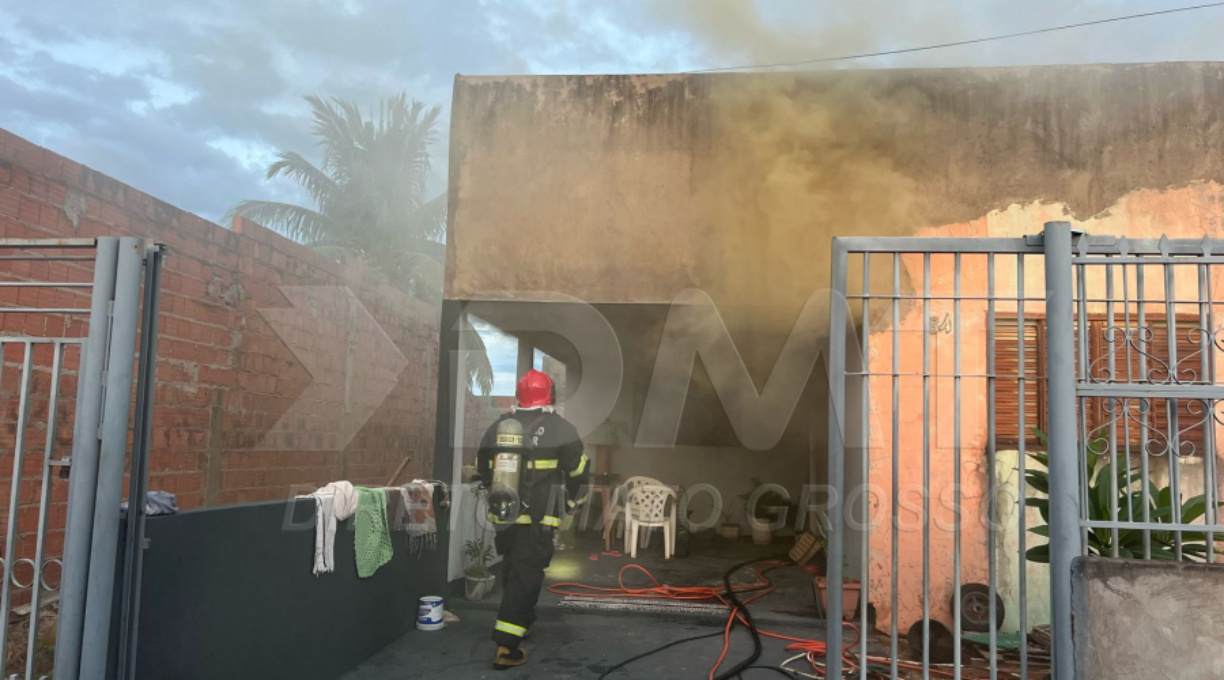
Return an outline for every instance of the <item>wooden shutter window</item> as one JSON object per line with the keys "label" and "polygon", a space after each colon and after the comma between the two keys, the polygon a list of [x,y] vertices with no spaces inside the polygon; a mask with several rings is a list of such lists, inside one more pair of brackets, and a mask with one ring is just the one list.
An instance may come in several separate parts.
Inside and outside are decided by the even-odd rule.
{"label": "wooden shutter window", "polygon": [[[1024,355],[1023,372],[1020,366],[1020,336],[1018,319],[1013,316],[997,318],[995,326],[995,410],[996,444],[1005,446],[1018,445],[1022,431],[1028,444],[1037,444],[1038,440],[1032,433],[1033,428],[1045,430],[1045,387],[1042,370],[1045,363],[1045,333],[1044,318],[1025,317],[1023,337]],[[1025,422],[1022,429],[1019,422],[1020,387],[1018,378],[1022,375],[1026,378],[1024,388]]]}
{"label": "wooden shutter window", "polygon": [[[1144,325],[1152,331],[1149,342],[1136,342],[1139,347],[1131,347],[1120,334],[1114,339],[1114,383],[1160,383],[1168,380],[1170,371],[1176,370],[1178,382],[1203,382],[1201,337],[1192,330],[1199,326],[1199,318],[1193,315],[1178,316],[1176,326],[1177,366],[1170,366],[1168,323],[1164,315],[1148,314]],[[1116,421],[1116,438],[1120,447],[1128,439],[1134,453],[1143,444],[1144,432],[1143,423],[1156,431],[1147,433],[1152,453],[1159,453],[1166,444],[1164,438],[1174,436],[1169,431],[1168,399],[1152,399],[1146,417],[1142,415],[1135,399],[1128,404],[1133,417],[1129,419],[1129,428],[1122,417]],[[1177,401],[1175,409],[1178,416],[1178,436],[1183,454],[1202,455],[1207,427],[1211,426],[1211,418],[1194,400],[1182,399]],[[1090,350],[1094,379],[1104,382],[1108,380],[1110,344],[1107,337],[1108,325],[1104,316],[1095,316],[1090,320],[1092,339]],[[1096,436],[1108,437],[1110,417],[1102,403],[1094,403],[1089,410],[1088,432],[1096,431]],[[1121,328],[1125,325],[1119,316],[1115,316],[1115,325]],[[1132,314],[1132,330],[1138,322]],[[1141,361],[1147,361],[1144,370],[1140,369]],[[1151,358],[1144,357],[1139,348]]]}

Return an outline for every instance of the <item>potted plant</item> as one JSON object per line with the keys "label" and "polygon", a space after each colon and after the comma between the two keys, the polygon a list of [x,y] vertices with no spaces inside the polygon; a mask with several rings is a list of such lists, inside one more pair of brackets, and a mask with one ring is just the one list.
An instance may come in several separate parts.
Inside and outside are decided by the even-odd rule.
{"label": "potted plant", "polygon": [[[1147,502],[1147,515],[1153,523],[1191,524],[1203,517],[1208,507],[1206,496],[1200,494],[1184,501],[1174,498],[1168,485],[1161,487],[1149,480],[1147,489],[1143,489],[1141,469],[1124,465],[1115,467],[1106,454],[1109,441],[1097,438],[1088,444],[1080,444],[1082,468],[1088,479],[1086,496],[1088,520],[1109,521],[1113,505],[1117,507],[1118,518],[1124,522],[1142,519]],[[1113,546],[1113,532],[1107,528],[1092,527],[1087,530],[1087,554],[1110,557],[1116,550],[1119,557],[1127,559],[1178,560],[1179,537],[1182,561],[1205,562],[1210,549],[1218,555],[1224,554],[1224,549],[1208,546],[1204,532],[1182,532],[1180,536],[1171,531],[1140,531],[1123,528],[1117,532],[1118,544]],[[1039,509],[1042,523],[1029,529],[1030,533],[1049,539],[1049,488],[1048,453],[1041,451],[1027,453],[1038,465],[1025,470],[1027,485],[1041,495],[1025,499],[1025,505]],[[1039,563],[1049,563],[1049,544],[1042,544],[1026,549],[1026,560]],[[1043,446],[1048,444],[1046,434],[1035,428],[1031,430]]]}
{"label": "potted plant", "polygon": [[720,532],[723,538],[729,540],[738,540],[741,535],[741,524],[730,521],[734,515],[734,508],[729,507],[724,511],[721,514],[723,521],[720,528]]}
{"label": "potted plant", "polygon": [[493,589],[495,582],[495,576],[490,572],[488,567],[495,557],[493,547],[487,538],[466,540],[464,550],[468,565],[465,571],[465,596],[467,600],[474,601],[482,600]]}
{"label": "potted plant", "polygon": [[783,526],[793,517],[796,507],[786,496],[772,488],[767,489],[756,498],[755,504],[752,504],[752,498],[755,490],[762,486],[761,480],[752,477],[753,491],[740,495],[743,504],[751,510],[749,521],[752,532],[753,542],[759,545],[769,545],[772,541],[772,525],[775,520],[780,520]]}
{"label": "potted plant", "polygon": [[[853,620],[858,608],[861,594],[861,582],[856,579],[843,578],[842,599],[842,619],[846,621]],[[828,592],[827,578],[823,576],[815,576],[814,583],[817,591],[821,609],[827,616]],[[848,562],[843,562],[843,574],[848,568]],[[825,538],[820,538],[822,550],[825,546]]]}

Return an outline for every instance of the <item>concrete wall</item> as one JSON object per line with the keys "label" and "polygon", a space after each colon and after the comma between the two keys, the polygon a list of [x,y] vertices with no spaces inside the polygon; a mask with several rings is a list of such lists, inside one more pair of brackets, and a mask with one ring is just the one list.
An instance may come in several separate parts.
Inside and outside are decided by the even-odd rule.
{"label": "concrete wall", "polygon": [[1224,67],[1219,64],[1146,65],[909,71],[838,71],[802,74],[508,77],[458,77],[453,105],[447,298],[523,296],[522,291],[561,291],[589,302],[668,302],[683,288],[701,287],[720,305],[744,302],[793,314],[814,288],[828,283],[828,241],[834,234],[902,234],[977,219],[994,211],[1035,202],[1063,202],[1076,220],[1099,214],[1135,188],[1157,189],[1224,178],[1223,131],[1218,115],[1224,100]]}
{"label": "concrete wall", "polygon": [[1083,680],[1215,680],[1224,676],[1224,633],[1219,624],[1219,612],[1224,609],[1224,567],[1217,565],[1197,565],[1162,562],[1136,562],[1079,557],[1073,565],[1073,611],[1075,619],[1076,678]]}

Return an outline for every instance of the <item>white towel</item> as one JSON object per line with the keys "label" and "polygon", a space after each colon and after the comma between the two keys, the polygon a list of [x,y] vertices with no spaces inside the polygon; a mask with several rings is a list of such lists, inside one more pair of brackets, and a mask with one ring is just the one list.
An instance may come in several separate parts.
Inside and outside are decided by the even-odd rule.
{"label": "white towel", "polygon": [[332,495],[335,499],[334,504],[336,520],[345,520],[352,516],[356,510],[357,504],[357,497],[353,485],[347,481],[339,481],[330,483],[316,491],[313,495],[319,496],[324,495]]}
{"label": "white towel", "polygon": [[322,573],[334,572],[334,543],[337,521],[347,519],[353,515],[356,509],[357,499],[353,485],[345,480],[329,484],[309,495],[316,500],[316,539],[313,572],[316,576]]}
{"label": "white towel", "polygon": [[329,573],[334,571],[334,539],[336,527],[336,521],[334,509],[334,496],[328,495],[324,496],[314,496],[316,503],[316,530],[313,574],[317,576],[321,573]]}

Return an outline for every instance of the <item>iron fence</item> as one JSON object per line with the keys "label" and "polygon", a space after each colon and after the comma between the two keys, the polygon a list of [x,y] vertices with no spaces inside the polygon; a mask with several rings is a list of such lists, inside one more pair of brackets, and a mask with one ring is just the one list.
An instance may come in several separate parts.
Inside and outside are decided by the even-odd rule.
{"label": "iron fence", "polygon": [[[828,469],[832,518],[828,556],[828,621],[841,620],[843,583],[849,575],[863,582],[852,650],[860,678],[879,672],[901,677],[905,627],[912,622],[923,678],[932,674],[932,644],[942,620],[950,622],[952,674],[959,679],[968,663],[961,640],[969,627],[983,631],[989,677],[1028,673],[1050,663],[1055,679],[1073,678],[1069,565],[1078,554],[1213,561],[1218,516],[1217,429],[1224,424],[1224,386],[1216,379],[1218,352],[1224,351],[1224,330],[1217,328],[1213,267],[1224,262],[1220,241],[1135,240],[1074,234],[1067,223],[1049,223],[1042,235],[1013,238],[840,238],[834,240],[830,346],[830,424]],[[1050,624],[1050,650],[1030,649],[1025,637],[1038,624]],[[827,629],[828,649],[840,649],[850,633],[832,624]],[[1020,636],[1018,651],[1004,654],[999,644],[1003,636]],[[830,653],[828,672],[838,678],[845,660]]]}
{"label": "iron fence", "polygon": [[[1080,525],[1083,550],[1110,557],[1216,561],[1215,534],[1224,531],[1218,516],[1219,493],[1215,439],[1224,415],[1218,411],[1224,392],[1217,378],[1217,353],[1224,350],[1224,329],[1217,327],[1214,279],[1224,241],[1148,240],[1081,238],[1072,261],[1075,270],[1079,349],[1076,393],[1078,400],[1080,453]],[[1094,358],[1086,350],[1094,341],[1103,348]],[[1095,327],[1089,321],[1093,313],[1105,315]]]}
{"label": "iron fence", "polygon": [[[31,680],[50,676],[40,655],[40,620],[52,597],[58,595],[54,669],[55,678],[104,678],[111,646],[111,610],[115,592],[121,496],[129,451],[128,433],[133,418],[132,392],[142,281],[146,314],[141,329],[141,378],[136,399],[137,429],[130,452],[134,468],[128,537],[138,536],[143,520],[143,475],[147,475],[149,389],[156,352],[155,318],[162,250],[134,237],[91,239],[0,239],[0,391],[10,438],[5,444],[12,462],[0,568],[0,662],[22,669],[6,677]],[[14,608],[19,603],[28,612],[24,650],[12,650]],[[138,577],[123,580],[123,631],[134,618],[127,603]],[[139,553],[128,550],[124,569],[139,569]],[[59,555],[50,537],[62,529],[63,552]],[[66,395],[65,385],[75,381],[75,396]],[[126,670],[127,654],[119,654],[120,670]],[[70,432],[60,425],[71,419]]]}

